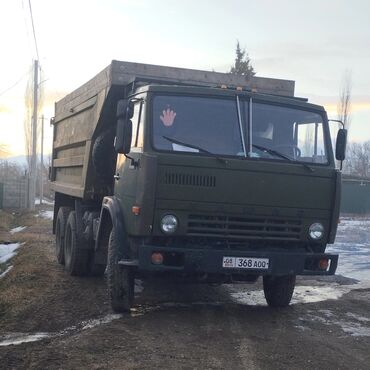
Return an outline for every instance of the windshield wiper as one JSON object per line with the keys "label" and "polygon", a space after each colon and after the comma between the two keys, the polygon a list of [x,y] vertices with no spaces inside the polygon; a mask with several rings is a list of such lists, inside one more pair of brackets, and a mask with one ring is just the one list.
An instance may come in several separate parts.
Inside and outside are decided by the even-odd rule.
{"label": "windshield wiper", "polygon": [[292,158],[284,154],[270,148],[254,144],[252,144],[252,146],[258,149],[266,152],[270,154],[275,155],[281,158],[286,159],[291,162],[296,162],[302,164],[304,168],[308,169],[310,172],[314,172],[314,169],[309,166],[308,164],[296,161]]}
{"label": "windshield wiper", "polygon": [[161,136],[165,139],[175,144],[181,145],[187,147],[198,150],[200,152],[208,154],[213,156],[220,161],[224,163],[228,163],[227,162],[226,160],[211,152],[198,146],[191,144],[186,143],[166,136]]}
{"label": "windshield wiper", "polygon": [[284,154],[270,148],[269,148],[262,146],[254,144],[252,144],[252,147],[254,147],[258,149],[266,152],[270,154],[278,156],[278,157],[286,159],[290,161],[295,161],[292,158]]}

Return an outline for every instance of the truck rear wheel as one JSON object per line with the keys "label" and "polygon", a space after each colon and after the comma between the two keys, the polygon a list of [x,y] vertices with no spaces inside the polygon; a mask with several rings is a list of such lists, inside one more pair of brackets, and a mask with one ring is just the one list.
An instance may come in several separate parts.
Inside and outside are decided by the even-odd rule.
{"label": "truck rear wheel", "polygon": [[76,217],[76,211],[71,211],[68,217],[65,233],[64,247],[65,269],[70,275],[75,276],[82,276],[87,275],[88,271],[89,255],[89,251],[82,243],[79,239],[77,234]]}
{"label": "truck rear wheel", "polygon": [[66,225],[69,213],[73,210],[69,207],[60,207],[58,211],[55,229],[56,240],[55,247],[56,256],[58,263],[64,265],[65,262],[64,257],[64,242]]}
{"label": "truck rear wheel", "polygon": [[124,266],[118,264],[119,256],[118,244],[116,240],[114,227],[110,233],[108,249],[108,264],[107,272],[108,290],[112,309],[116,312],[124,312],[129,311],[133,303],[134,297],[134,272],[130,267]]}
{"label": "truck rear wheel", "polygon": [[288,306],[291,300],[295,286],[296,279],[296,275],[286,275],[282,276],[263,276],[263,282],[264,294],[267,302],[270,307],[284,307]]}

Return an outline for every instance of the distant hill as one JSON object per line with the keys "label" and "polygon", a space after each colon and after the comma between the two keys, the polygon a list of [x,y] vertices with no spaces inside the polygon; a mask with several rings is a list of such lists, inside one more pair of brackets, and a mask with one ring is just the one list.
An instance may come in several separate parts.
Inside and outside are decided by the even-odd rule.
{"label": "distant hill", "polygon": [[[12,163],[19,166],[23,167],[27,167],[27,156],[25,155],[17,155],[19,156],[15,156],[4,158],[0,158],[0,162],[3,161],[5,161],[9,163]],[[51,154],[44,154],[44,165],[47,165],[50,158]],[[38,163],[40,160],[40,155],[38,155]]]}
{"label": "distant hill", "polygon": [[20,166],[27,166],[27,156],[25,155],[20,155],[18,156],[9,157],[2,159],[5,161],[10,162],[8,163],[13,163]]}

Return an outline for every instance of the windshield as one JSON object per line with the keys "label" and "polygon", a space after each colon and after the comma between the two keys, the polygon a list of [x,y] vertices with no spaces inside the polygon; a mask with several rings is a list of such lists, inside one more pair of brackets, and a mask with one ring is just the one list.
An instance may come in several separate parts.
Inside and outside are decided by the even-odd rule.
{"label": "windshield", "polygon": [[323,122],[322,116],[316,113],[302,110],[262,103],[252,103],[252,148],[250,148],[253,156],[271,158],[281,155],[285,156],[289,159],[312,163],[327,163],[327,154],[324,137]]}
{"label": "windshield", "polygon": [[325,145],[322,116],[314,112],[263,103],[252,103],[248,100],[240,100],[241,112],[237,113],[239,105],[235,97],[229,99],[182,96],[158,96],[154,97],[153,110],[153,140],[154,148],[160,150],[190,152],[244,157],[244,144],[249,157],[291,161],[300,161],[312,163],[327,163],[327,151]]}
{"label": "windshield", "polygon": [[236,155],[242,151],[242,143],[235,100],[195,97],[173,96],[156,96],[154,100],[154,113],[153,117],[154,129],[154,148],[162,150],[168,150],[194,152],[198,152],[202,151],[214,154],[231,155]]}

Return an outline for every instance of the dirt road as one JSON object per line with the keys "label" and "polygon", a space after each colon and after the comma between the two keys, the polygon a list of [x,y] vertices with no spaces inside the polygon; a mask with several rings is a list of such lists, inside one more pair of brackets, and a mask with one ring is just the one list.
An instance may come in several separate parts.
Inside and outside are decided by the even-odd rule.
{"label": "dirt road", "polygon": [[[215,287],[194,285],[182,285],[161,281],[136,281],[136,304],[130,315],[116,315],[111,312],[108,302],[104,279],[69,277],[57,263],[53,253],[54,239],[51,233],[51,221],[33,213],[8,216],[8,228],[2,224],[0,228],[0,242],[25,242],[11,262],[13,268],[0,281],[0,369],[259,369],[370,369],[370,284],[357,284],[345,278],[331,278],[316,280],[299,279],[293,304],[286,309],[270,309],[265,304],[260,284]],[[18,226],[28,226],[20,232],[10,234],[9,229]]]}

